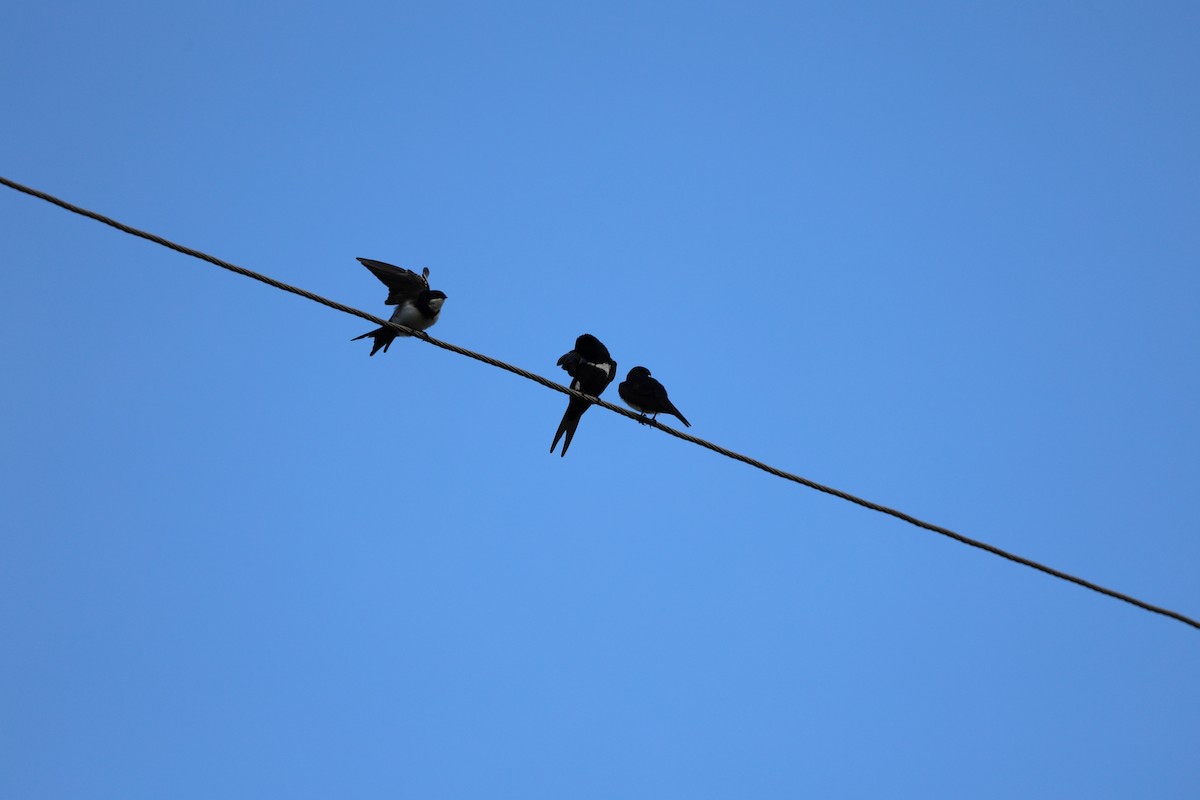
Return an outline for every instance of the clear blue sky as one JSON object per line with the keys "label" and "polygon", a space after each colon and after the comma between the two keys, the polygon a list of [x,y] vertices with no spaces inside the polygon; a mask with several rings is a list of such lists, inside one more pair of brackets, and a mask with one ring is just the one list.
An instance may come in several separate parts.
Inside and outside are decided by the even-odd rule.
{"label": "clear blue sky", "polygon": [[[702,437],[1192,616],[1200,614],[1200,373],[1200,11],[1194,3],[503,3],[144,3],[10,3],[0,27],[0,173],[161,235],[378,314],[383,290],[355,256],[429,269],[449,299],[434,335],[560,379],[554,362],[585,330],[604,340],[621,366],[648,365]],[[1130,798],[1196,798],[1200,792],[1200,632],[737,464],[601,410],[589,411],[565,460],[547,453],[565,397],[413,340],[368,359],[364,323],[0,188],[0,261],[4,266],[0,489],[0,796],[15,798]]]}

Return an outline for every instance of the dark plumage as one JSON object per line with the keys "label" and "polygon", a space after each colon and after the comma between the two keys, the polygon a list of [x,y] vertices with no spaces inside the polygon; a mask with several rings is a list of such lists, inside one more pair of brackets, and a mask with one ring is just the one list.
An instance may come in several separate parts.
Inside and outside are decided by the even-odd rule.
{"label": "dark plumage", "polygon": [[[436,323],[443,303],[447,297],[442,291],[430,290],[428,282],[429,269],[425,268],[420,275],[410,270],[382,262],[364,258],[357,259],[389,288],[389,292],[385,304],[398,306],[389,321],[417,330],[425,330]],[[369,336],[373,338],[372,356],[381,349],[386,352],[396,337],[405,335],[389,327],[384,326],[354,338],[352,342]]]}
{"label": "dark plumage", "polygon": [[[584,334],[578,337],[573,350],[563,355],[557,362],[572,378],[570,388],[598,398],[616,376],[617,365],[604,345],[595,336]],[[553,439],[551,450],[552,454],[561,437],[566,435],[560,456],[565,456],[583,413],[590,407],[591,402],[572,396]]]}
{"label": "dark plumage", "polygon": [[690,423],[686,419],[671,402],[665,389],[658,381],[651,377],[650,371],[646,367],[638,366],[630,370],[625,381],[619,384],[618,391],[623,401],[633,409],[643,415],[651,414],[654,419],[658,413],[666,413],[676,416],[685,426],[690,427]]}

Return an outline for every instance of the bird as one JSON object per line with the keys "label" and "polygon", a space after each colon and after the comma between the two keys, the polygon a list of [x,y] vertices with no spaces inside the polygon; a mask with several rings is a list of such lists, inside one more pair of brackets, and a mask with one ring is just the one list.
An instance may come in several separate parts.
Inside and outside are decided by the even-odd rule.
{"label": "bird", "polygon": [[[617,364],[612,359],[607,349],[595,336],[585,333],[577,338],[574,349],[560,357],[557,362],[572,378],[570,388],[598,398],[616,376]],[[550,452],[553,453],[560,439],[565,435],[560,457],[565,456],[583,414],[592,404],[588,401],[571,395],[566,410],[555,434]]]}
{"label": "bird", "polygon": [[665,389],[658,381],[651,377],[650,371],[642,366],[636,366],[629,371],[625,381],[619,384],[618,392],[623,401],[634,410],[639,412],[643,417],[647,414],[651,414],[653,419],[660,413],[667,413],[675,416],[687,427],[691,427],[688,421],[671,402]]}
{"label": "bird", "polygon": [[[447,297],[442,291],[430,290],[428,280],[429,270],[426,266],[420,275],[410,270],[379,261],[359,257],[359,261],[388,287],[389,291],[385,304],[397,306],[389,321],[417,330],[426,330],[437,322],[441,308]],[[407,336],[386,325],[352,339],[354,341],[368,337],[373,337],[373,346],[369,356],[373,356],[381,349],[386,353],[396,336]]]}

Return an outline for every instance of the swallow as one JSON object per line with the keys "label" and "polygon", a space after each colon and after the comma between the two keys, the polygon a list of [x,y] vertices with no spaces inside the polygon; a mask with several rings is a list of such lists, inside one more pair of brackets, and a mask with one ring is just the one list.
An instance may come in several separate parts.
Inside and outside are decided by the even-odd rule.
{"label": "swallow", "polygon": [[[557,362],[572,378],[570,388],[597,398],[615,378],[617,367],[605,346],[595,337],[589,334],[583,334],[577,338],[574,349],[560,357]],[[561,437],[566,434],[560,457],[566,454],[582,415],[592,405],[589,401],[570,396],[566,410],[555,434],[550,452],[553,453]]]}
{"label": "swallow", "polygon": [[[447,296],[439,290],[430,290],[428,281],[429,269],[424,267],[421,276],[410,270],[379,261],[359,257],[358,260],[388,287],[389,291],[385,304],[397,306],[389,321],[417,330],[426,330],[437,322],[440,311]],[[396,337],[407,335],[385,326],[351,339],[355,341],[368,337],[373,337],[372,357],[381,349],[386,352]]]}
{"label": "swallow", "polygon": [[667,392],[660,382],[652,378],[649,370],[641,366],[637,366],[630,370],[625,381],[619,384],[618,391],[621,398],[628,406],[642,415],[651,414],[653,419],[660,413],[668,413],[678,418],[688,428],[690,424],[669,399]]}

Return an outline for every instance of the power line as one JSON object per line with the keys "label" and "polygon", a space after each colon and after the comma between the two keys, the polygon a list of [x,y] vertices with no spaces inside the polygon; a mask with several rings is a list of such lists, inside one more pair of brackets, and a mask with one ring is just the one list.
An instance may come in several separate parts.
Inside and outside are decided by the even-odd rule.
{"label": "power line", "polygon": [[432,337],[422,331],[414,330],[236,265],[138,229],[0,176],[0,182],[13,189],[133,235],[348,314],[360,317],[377,325],[390,327],[431,344],[515,374],[558,392],[586,399],[608,410],[642,423],[648,424],[666,433],[782,478],[901,520],[912,525],[938,534],[1145,610],[1171,618],[1200,630],[1200,621],[1102,586],[914,517],[910,515],[779,469],[752,458],[638,415],[600,399],[582,394],[536,374],[490,357]]}

